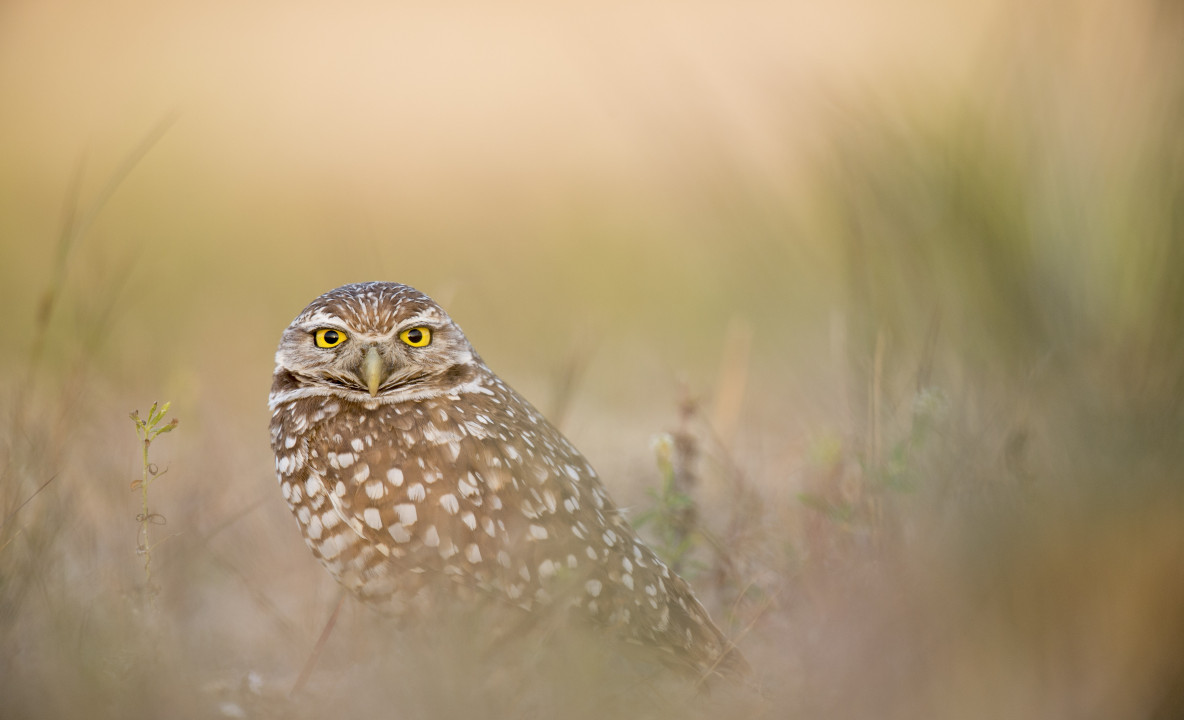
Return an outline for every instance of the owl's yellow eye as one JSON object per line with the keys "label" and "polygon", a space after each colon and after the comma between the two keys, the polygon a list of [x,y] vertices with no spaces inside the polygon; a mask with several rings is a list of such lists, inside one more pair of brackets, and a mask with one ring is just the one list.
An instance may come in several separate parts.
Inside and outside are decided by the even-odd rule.
{"label": "owl's yellow eye", "polygon": [[405,330],[399,334],[400,339],[407,344],[413,347],[423,347],[427,345],[431,342],[431,330],[427,327],[420,326]]}
{"label": "owl's yellow eye", "polygon": [[331,348],[336,347],[343,343],[347,339],[347,335],[342,331],[330,328],[323,328],[315,331],[315,339],[317,347],[326,348]]}

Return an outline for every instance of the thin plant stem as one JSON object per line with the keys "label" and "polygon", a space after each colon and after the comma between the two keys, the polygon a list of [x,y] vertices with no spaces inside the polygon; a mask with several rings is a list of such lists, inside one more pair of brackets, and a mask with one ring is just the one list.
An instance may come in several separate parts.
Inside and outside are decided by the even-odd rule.
{"label": "thin plant stem", "polygon": [[148,489],[151,483],[163,475],[166,471],[160,471],[150,462],[149,453],[151,443],[162,434],[172,431],[179,423],[175,418],[166,423],[162,422],[172,403],[167,402],[162,405],[153,403],[146,418],[141,419],[138,411],[133,411],[130,416],[136,426],[137,433],[142,443],[142,474],[140,479],[132,483],[132,490],[139,488],[141,496],[141,511],[137,518],[139,525],[139,536],[137,549],[144,557],[145,591],[151,605],[155,605],[156,592],[152,580],[151,556],[154,545],[150,537],[150,525],[157,520],[163,522],[163,516],[149,510]]}

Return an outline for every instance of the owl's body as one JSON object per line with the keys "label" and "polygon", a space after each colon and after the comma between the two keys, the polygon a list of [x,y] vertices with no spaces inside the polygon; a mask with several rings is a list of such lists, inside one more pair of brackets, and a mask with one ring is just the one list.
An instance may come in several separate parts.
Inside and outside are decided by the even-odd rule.
{"label": "owl's body", "polygon": [[392,283],[368,283],[341,287],[315,300],[288,328],[280,344],[271,396],[271,435],[281,487],[310,548],[337,580],[365,601],[397,612],[436,602],[441,587],[460,597],[489,597],[532,613],[564,606],[629,640],[657,649],[669,663],[702,675],[737,670],[744,664],[686,585],[639,539],[606,494],[593,468],[557,429],[486,366],[448,315],[426,296],[406,286]]}

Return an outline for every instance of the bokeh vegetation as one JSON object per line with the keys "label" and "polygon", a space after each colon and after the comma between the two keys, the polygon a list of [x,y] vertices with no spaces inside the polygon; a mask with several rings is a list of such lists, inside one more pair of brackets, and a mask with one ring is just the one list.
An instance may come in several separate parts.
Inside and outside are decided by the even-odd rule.
{"label": "bokeh vegetation", "polygon": [[[0,298],[8,310],[0,360],[0,715],[7,717],[295,717],[371,713],[407,717],[518,716],[1035,717],[1178,717],[1184,705],[1184,11],[1168,0],[940,3],[917,0],[888,9],[852,0],[830,10],[712,3],[543,7],[260,6],[258,10],[130,3],[102,17],[76,3],[10,3],[0,10]],[[474,630],[462,616],[444,637],[400,628],[349,602],[299,697],[286,697],[339,596],[305,548],[274,483],[265,400],[278,333],[310,298],[342,282],[371,279],[407,281],[443,301],[493,368],[560,423],[654,540],[672,555],[757,669],[766,696],[686,699],[667,691],[602,694],[621,678],[577,644],[529,661],[531,686],[467,652]],[[152,444],[153,462],[170,474],[151,494],[169,540],[153,549],[154,607],[144,604],[144,562],[137,549],[141,453],[125,417],[166,396],[185,427]]]}

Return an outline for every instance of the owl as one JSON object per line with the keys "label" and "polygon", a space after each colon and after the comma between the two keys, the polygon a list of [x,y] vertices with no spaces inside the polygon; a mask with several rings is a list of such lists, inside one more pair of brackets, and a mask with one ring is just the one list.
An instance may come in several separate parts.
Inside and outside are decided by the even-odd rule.
{"label": "owl", "polygon": [[337,581],[361,599],[388,612],[405,613],[435,602],[441,589],[455,598],[494,598],[528,615],[561,606],[593,627],[653,650],[664,663],[700,677],[746,674],[744,659],[715,625],[686,582],[670,570],[638,536],[608,496],[595,470],[573,445],[528,402],[488,368],[450,316],[429,297],[408,286],[386,281],[342,286],[313,300],[284,331],[279,345],[269,403],[271,439],[280,487],[310,549]]}

